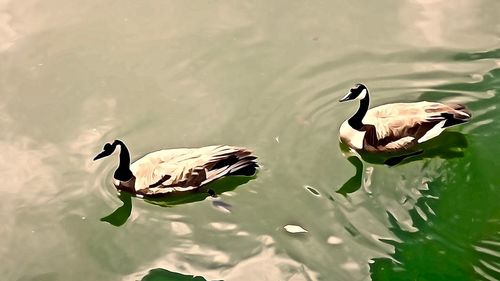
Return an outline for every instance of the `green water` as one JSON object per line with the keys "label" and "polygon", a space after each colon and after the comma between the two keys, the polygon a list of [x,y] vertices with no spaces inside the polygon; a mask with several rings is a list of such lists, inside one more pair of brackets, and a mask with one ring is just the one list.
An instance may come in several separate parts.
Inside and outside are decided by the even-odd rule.
{"label": "green water", "polygon": [[[0,206],[0,274],[2,280],[37,281],[68,280],[189,280],[193,275],[202,280],[500,280],[499,146],[500,130],[500,1],[495,0],[473,1],[245,1],[116,1],[10,0],[0,2],[0,168],[2,202]],[[218,185],[219,198],[196,196],[170,202],[151,202],[118,194],[110,181],[117,159],[92,160],[106,142],[117,138],[126,141],[135,159],[151,151],[166,148],[200,146],[223,143],[250,147],[259,157],[262,168],[256,178],[229,180]],[[369,159],[361,160],[343,152],[338,143],[338,127],[356,108],[356,104],[336,102],[357,81],[369,86],[373,106],[391,102],[428,100],[465,103],[474,113],[472,122],[455,128],[435,141],[428,153],[390,168]],[[292,234],[283,229],[287,225],[298,225],[309,232]]]}

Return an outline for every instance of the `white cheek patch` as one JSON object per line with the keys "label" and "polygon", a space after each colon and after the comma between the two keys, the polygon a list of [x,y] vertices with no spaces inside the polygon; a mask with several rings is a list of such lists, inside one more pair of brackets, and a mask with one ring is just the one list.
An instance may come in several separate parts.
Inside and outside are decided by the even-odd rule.
{"label": "white cheek patch", "polygon": [[358,95],[357,99],[364,99],[366,97],[367,91],[366,89],[363,89],[361,93]]}

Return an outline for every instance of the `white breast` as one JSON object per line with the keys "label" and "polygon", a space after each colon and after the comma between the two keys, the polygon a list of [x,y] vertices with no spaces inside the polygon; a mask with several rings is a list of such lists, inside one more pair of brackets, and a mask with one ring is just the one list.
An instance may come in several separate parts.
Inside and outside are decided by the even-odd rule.
{"label": "white breast", "polygon": [[366,132],[362,131],[358,131],[354,129],[349,125],[347,120],[341,125],[340,130],[340,137],[341,141],[345,143],[349,146],[356,149],[363,149],[363,145],[365,134]]}

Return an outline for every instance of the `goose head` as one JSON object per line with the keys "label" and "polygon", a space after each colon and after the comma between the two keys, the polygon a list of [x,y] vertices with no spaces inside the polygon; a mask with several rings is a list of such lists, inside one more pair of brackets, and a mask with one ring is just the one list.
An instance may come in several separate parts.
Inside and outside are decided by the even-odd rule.
{"label": "goose head", "polygon": [[359,100],[363,99],[367,96],[368,92],[368,90],[366,86],[362,84],[355,84],[344,97],[339,100],[339,102],[341,102],[353,100],[357,99]]}
{"label": "goose head", "polygon": [[103,148],[103,151],[98,154],[98,155],[94,157],[94,161],[111,155],[115,151],[117,146],[120,146],[119,163],[118,167],[115,171],[114,176],[115,179],[121,181],[128,181],[134,177],[134,176],[130,169],[130,154],[127,148],[123,142],[115,139],[113,143],[106,143]]}
{"label": "goose head", "polygon": [[116,140],[113,144],[110,143],[106,143],[103,148],[103,151],[98,154],[98,155],[94,157],[94,161],[108,156],[112,154],[116,148],[117,144]]}

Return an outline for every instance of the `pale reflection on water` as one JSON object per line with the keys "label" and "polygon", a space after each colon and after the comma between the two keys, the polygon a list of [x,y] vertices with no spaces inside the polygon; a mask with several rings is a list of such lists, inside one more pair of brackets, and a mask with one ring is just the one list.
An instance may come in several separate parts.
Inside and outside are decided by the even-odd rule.
{"label": "pale reflection on water", "polygon": [[[495,33],[495,25],[486,24],[495,13],[484,13],[488,9],[494,9],[494,7],[483,6],[479,1],[473,1],[461,0],[452,2],[444,0],[416,0],[414,1],[406,1],[399,12],[399,19],[403,26],[401,34],[402,38],[409,43],[426,48],[431,47],[440,47],[458,44],[463,48],[468,48],[476,46],[471,40],[477,40],[478,37],[484,37]],[[482,34],[466,32],[475,30],[479,28],[483,29]],[[492,6],[498,6],[498,3]]]}
{"label": "pale reflection on water", "polygon": [[[262,244],[258,246],[242,261],[238,262],[232,261],[226,253],[214,250],[210,248],[204,248],[197,245],[192,245],[188,247],[182,246],[173,250],[183,255],[171,253],[152,262],[144,266],[145,269],[141,272],[135,273],[122,279],[126,281],[137,280],[146,275],[149,270],[155,268],[165,268],[170,271],[181,272],[202,276],[208,280],[219,280],[222,272],[225,280],[260,280],[264,275],[266,279],[275,280],[294,280],[298,281],[307,280],[317,280],[318,276],[304,265],[297,262],[282,254],[277,254],[273,248],[275,241],[269,236],[255,237]],[[205,269],[201,270],[192,266],[190,261],[183,258],[186,254],[198,260],[207,260],[206,262],[210,264],[217,264],[219,263],[225,267],[221,273],[220,269],[209,270]],[[177,261],[174,269],[169,261]],[[228,264],[235,264],[229,267]]]}
{"label": "pale reflection on water", "polygon": [[[0,245],[0,253],[5,257],[12,257],[15,251],[17,255],[27,256],[32,255],[43,255],[58,243],[59,237],[50,238],[46,236],[52,231],[48,224],[56,224],[50,217],[53,211],[46,206],[53,204],[57,195],[56,180],[58,176],[53,168],[47,164],[51,158],[58,154],[58,150],[54,146],[37,143],[28,137],[16,136],[16,138],[8,138],[0,142],[0,167],[2,182],[0,189],[4,199],[0,205],[0,218],[1,222],[0,233],[3,241]],[[20,264],[18,258],[5,258],[2,267],[9,270],[8,276],[16,276],[30,270],[33,266],[37,266],[38,262],[34,260],[28,260]]]}

